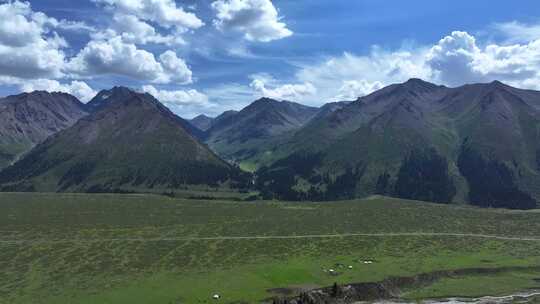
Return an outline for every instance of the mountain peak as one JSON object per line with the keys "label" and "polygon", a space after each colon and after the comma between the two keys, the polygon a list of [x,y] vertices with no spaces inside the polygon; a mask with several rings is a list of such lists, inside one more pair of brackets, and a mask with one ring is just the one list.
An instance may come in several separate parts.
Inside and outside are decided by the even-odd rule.
{"label": "mountain peak", "polygon": [[433,89],[441,87],[437,85],[423,80],[418,78],[412,78],[401,84],[404,86],[408,88],[412,88]]}
{"label": "mountain peak", "polygon": [[312,107],[295,102],[286,100],[278,100],[271,98],[267,97],[263,97],[254,101],[249,105],[244,109],[246,109],[250,108],[254,106],[263,105],[274,105],[279,107],[283,106],[284,107],[288,106],[299,107],[312,108]]}
{"label": "mountain peak", "polygon": [[414,78],[414,77],[409,79],[404,83],[430,83],[419,78]]}
{"label": "mountain peak", "polygon": [[138,96],[142,96],[143,94],[137,92],[127,87],[121,86],[116,86],[111,89],[100,91],[94,98],[87,103],[87,106],[90,111],[96,111],[100,109],[107,104],[111,102],[125,101],[134,97]]}
{"label": "mountain peak", "polygon": [[492,89],[503,89],[508,87],[509,86],[505,84],[498,80],[495,80],[487,84],[488,87]]}
{"label": "mountain peak", "polygon": [[215,118],[218,118],[225,115],[226,116],[231,115],[233,115],[239,112],[235,110],[228,110],[224,112],[217,117]]}
{"label": "mountain peak", "polygon": [[108,90],[103,90],[98,93],[98,97],[100,95],[106,95],[110,96],[114,95],[119,96],[128,96],[137,94],[137,92],[136,91],[124,86],[114,86],[114,87]]}
{"label": "mountain peak", "polygon": [[256,112],[260,111],[264,109],[265,111],[268,110],[273,109],[276,107],[280,107],[278,106],[282,103],[278,101],[267,97],[263,97],[254,101],[242,110],[244,111],[253,112],[251,111],[256,111]]}
{"label": "mountain peak", "polygon": [[265,103],[280,102],[276,100],[268,97],[263,97],[261,98],[260,98],[254,101],[253,104],[261,103]]}
{"label": "mountain peak", "polygon": [[361,100],[369,99],[370,96],[376,100],[383,99],[387,99],[388,97],[392,97],[391,100],[396,98],[401,99],[406,98],[416,102],[428,99],[432,99],[433,95],[441,93],[447,87],[438,85],[416,78],[412,78],[407,81],[402,83],[390,85],[363,98]]}
{"label": "mountain peak", "polygon": [[197,116],[192,119],[213,119],[213,117],[208,116],[204,114],[201,114]]}
{"label": "mountain peak", "polygon": [[497,80],[491,82],[490,83],[480,84],[478,86],[482,91],[485,94],[491,94],[493,93],[505,91],[511,87]]}
{"label": "mountain peak", "polygon": [[115,111],[119,109],[132,109],[137,106],[142,111],[146,111],[150,109],[154,109],[179,122],[189,134],[197,138],[202,138],[203,132],[175,114],[158,100],[150,94],[137,92],[129,88],[120,86],[116,86],[109,90],[101,90],[86,106],[86,110],[91,113],[98,112],[104,110],[106,111],[111,110]]}
{"label": "mountain peak", "polygon": [[50,92],[43,90],[34,90],[36,91],[26,92],[16,95],[14,95],[14,97],[18,97],[19,99],[32,98],[41,98],[55,96],[64,96],[68,97],[77,98],[65,92]]}
{"label": "mountain peak", "polygon": [[[261,148],[260,143],[261,139],[277,138],[277,136],[300,128],[316,115],[319,109],[288,101],[279,101],[269,98],[260,98],[238,112],[225,113],[217,117],[208,132],[207,143],[216,151],[220,153],[226,158],[239,160],[252,154],[257,150]],[[226,147],[223,143],[227,143]]]}
{"label": "mountain peak", "polygon": [[201,114],[188,121],[192,124],[192,125],[199,129],[203,131],[206,131],[211,128],[212,125],[215,119],[215,118],[202,114]]}
{"label": "mountain peak", "polygon": [[20,93],[20,94],[8,96],[0,99],[3,104],[17,104],[21,102],[28,102],[36,104],[40,104],[45,105],[49,103],[57,103],[61,101],[63,102],[72,103],[79,108],[83,108],[84,106],[80,100],[76,97],[70,94],[63,92],[50,92],[42,90],[35,90],[35,91]]}
{"label": "mountain peak", "polygon": [[34,90],[36,91],[26,92],[21,94],[21,95],[26,97],[27,96],[39,96],[50,95],[52,94],[47,91],[41,90]]}

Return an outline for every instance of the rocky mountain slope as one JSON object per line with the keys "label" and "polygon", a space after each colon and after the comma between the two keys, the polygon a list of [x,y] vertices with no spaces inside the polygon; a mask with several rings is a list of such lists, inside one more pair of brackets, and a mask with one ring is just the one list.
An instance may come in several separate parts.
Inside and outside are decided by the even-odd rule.
{"label": "rocky mountain slope", "polygon": [[50,93],[42,91],[36,91],[31,93],[25,93],[7,97],[0,99],[0,168],[7,166],[23,154],[27,152],[33,147],[44,140],[51,135],[72,125],[81,118],[87,114],[84,105],[76,97],[63,93]]}
{"label": "rocky mountain slope", "polygon": [[[135,91],[129,88],[120,86],[117,86],[109,90],[103,90],[98,93],[95,97],[86,104],[86,108],[90,113],[98,111],[105,107],[111,102],[121,99],[127,99],[131,97]],[[200,140],[204,137],[204,132],[193,125],[184,119],[180,119],[178,122],[189,134]]]}

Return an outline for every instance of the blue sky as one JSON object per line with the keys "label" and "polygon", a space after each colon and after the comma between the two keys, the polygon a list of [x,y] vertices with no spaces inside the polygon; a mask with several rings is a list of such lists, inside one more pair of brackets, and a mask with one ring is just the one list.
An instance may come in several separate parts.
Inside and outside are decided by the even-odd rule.
{"label": "blue sky", "polygon": [[302,0],[202,0],[54,0],[0,1],[0,94],[5,95],[37,89],[70,92],[86,102],[98,91],[117,85],[125,85],[154,95],[181,116],[188,118],[200,113],[216,115],[227,109],[239,109],[261,96],[290,100],[317,106],[330,101],[354,99],[386,85],[416,77],[452,87],[472,82],[487,82],[497,79],[518,87],[540,89],[540,2],[535,0],[511,1],[458,1]]}

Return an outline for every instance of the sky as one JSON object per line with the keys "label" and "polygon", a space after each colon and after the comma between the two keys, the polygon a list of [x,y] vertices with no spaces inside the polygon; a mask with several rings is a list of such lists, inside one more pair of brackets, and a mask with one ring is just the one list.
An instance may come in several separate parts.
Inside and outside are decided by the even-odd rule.
{"label": "sky", "polygon": [[263,96],[317,106],[333,101],[353,100],[390,84],[416,78],[453,87],[465,84],[498,80],[517,87],[540,90],[540,0],[509,1],[505,0],[408,0],[133,0],[0,0],[0,96],[36,90],[59,91],[70,93],[87,103],[98,91],[121,85],[152,94],[181,117],[190,118],[200,114],[215,116],[229,109],[239,110],[254,100]]}

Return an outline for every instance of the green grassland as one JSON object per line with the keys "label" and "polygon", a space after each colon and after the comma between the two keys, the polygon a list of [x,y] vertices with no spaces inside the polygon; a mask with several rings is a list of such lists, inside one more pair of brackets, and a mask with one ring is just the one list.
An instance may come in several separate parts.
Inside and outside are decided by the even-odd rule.
{"label": "green grassland", "polygon": [[422,299],[432,297],[437,297],[444,298],[460,296],[475,297],[481,297],[487,295],[500,295],[511,294],[520,289],[538,289],[538,274],[537,270],[524,270],[520,271],[510,271],[500,274],[485,276],[487,275],[467,276],[464,277],[460,276],[442,279],[430,286],[404,293],[404,298],[415,299]]}
{"label": "green grassland", "polygon": [[[433,271],[472,268],[501,269],[494,275],[482,274],[441,279],[431,285],[403,293],[404,297],[414,299],[455,295],[464,296],[493,295],[540,287],[540,241],[508,240],[458,236],[386,235],[297,238],[282,238],[288,236],[325,235],[360,233],[461,233],[533,238],[540,237],[540,212],[479,209],[470,207],[439,205],[380,197],[344,202],[311,203],[207,201],[134,194],[28,194],[2,193],[0,200],[0,303],[213,303],[211,297],[215,292],[223,296],[221,303],[256,303],[277,295],[270,289],[281,288],[296,290],[340,283],[379,281],[391,276],[410,276]],[[335,268],[338,275],[331,275],[325,269]],[[363,264],[366,259],[375,260],[373,264]],[[489,288],[482,285],[488,281]]]}

